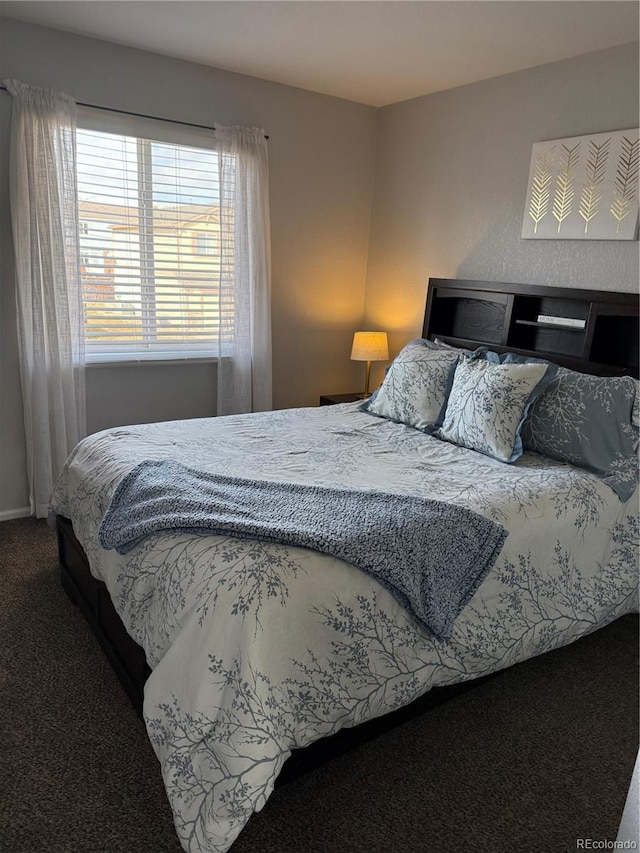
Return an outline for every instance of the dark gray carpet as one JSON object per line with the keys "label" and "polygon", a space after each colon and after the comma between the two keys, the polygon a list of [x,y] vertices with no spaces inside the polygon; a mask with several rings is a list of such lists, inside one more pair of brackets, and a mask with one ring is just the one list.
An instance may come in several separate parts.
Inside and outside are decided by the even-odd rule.
{"label": "dark gray carpet", "polygon": [[[576,837],[615,840],[638,745],[638,633],[636,617],[628,616],[569,647],[519,665],[391,733],[279,789],[261,813],[253,817],[235,845],[232,853],[425,853],[517,851],[543,853],[576,850]],[[58,583],[55,537],[44,523],[29,519],[0,523],[0,786],[0,849],[9,853],[180,853],[157,764],[146,734],[79,611],[71,605]]]}

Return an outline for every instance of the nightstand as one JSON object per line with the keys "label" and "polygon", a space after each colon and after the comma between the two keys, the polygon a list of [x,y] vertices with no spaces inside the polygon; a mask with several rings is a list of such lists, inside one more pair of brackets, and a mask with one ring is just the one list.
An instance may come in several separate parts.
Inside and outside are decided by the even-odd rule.
{"label": "nightstand", "polygon": [[366,398],[361,394],[355,393],[349,393],[345,394],[338,394],[324,395],[320,396],[319,405],[323,406],[354,402],[357,401],[362,401]]}

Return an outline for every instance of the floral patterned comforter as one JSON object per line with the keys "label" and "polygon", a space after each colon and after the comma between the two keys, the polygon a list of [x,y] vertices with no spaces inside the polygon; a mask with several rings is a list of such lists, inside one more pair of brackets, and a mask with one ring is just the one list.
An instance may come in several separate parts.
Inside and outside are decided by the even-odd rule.
{"label": "floral patterned comforter", "polygon": [[[570,642],[637,608],[637,492],[626,504],[590,473],[529,453],[510,466],[368,414],[348,405],[117,428],[84,439],[71,455],[53,493],[51,510],[70,518],[96,577],[104,580],[128,632],[144,647],[152,672],[145,689],[144,715],[151,742],[158,756],[181,843],[187,851],[227,851],[255,809],[261,809],[290,750],[405,705],[434,686],[474,679]],[[144,459],[173,459],[211,473],[399,492],[432,498],[472,509],[505,526],[510,532],[496,564],[457,620],[451,640],[439,642],[422,629],[378,582],[343,561],[305,549],[226,537],[167,533],[150,536],[125,556],[99,548],[97,533],[115,488],[123,475]]]}

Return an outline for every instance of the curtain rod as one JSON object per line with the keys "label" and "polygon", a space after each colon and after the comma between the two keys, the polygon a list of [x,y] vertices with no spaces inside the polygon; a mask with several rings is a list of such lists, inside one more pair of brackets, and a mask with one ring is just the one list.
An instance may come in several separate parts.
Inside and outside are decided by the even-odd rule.
{"label": "curtain rod", "polygon": [[[161,121],[199,129],[216,131],[215,126],[210,126],[187,122],[145,114],[114,108],[77,101],[77,105],[79,106],[122,114],[137,117]],[[0,84],[0,89],[8,92],[7,86]],[[264,138],[268,140],[269,136],[265,133]]]}

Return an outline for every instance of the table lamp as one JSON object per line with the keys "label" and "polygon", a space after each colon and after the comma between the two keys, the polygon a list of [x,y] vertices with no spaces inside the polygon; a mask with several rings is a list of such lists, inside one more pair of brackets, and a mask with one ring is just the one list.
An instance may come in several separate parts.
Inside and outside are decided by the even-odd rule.
{"label": "table lamp", "polygon": [[385,361],[389,359],[387,332],[373,331],[359,331],[354,333],[351,355],[351,360],[366,361],[366,377],[365,390],[363,395],[363,399],[369,396],[369,389],[371,361]]}

